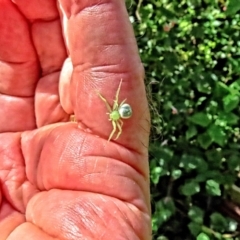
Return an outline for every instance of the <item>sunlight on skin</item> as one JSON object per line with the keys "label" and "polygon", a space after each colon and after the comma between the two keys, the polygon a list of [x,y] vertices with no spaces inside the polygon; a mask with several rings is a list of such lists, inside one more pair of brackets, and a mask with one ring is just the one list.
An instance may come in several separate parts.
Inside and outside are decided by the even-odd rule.
{"label": "sunlight on skin", "polygon": [[[58,2],[51,0],[33,1],[23,0],[0,0],[0,81],[0,110],[2,118],[0,120],[0,204],[0,240],[30,239],[60,240],[89,239],[110,239],[151,240],[151,227],[148,159],[149,113],[143,80],[144,73],[132,27],[123,1],[114,0],[108,1],[101,0],[79,1],[59,0]],[[134,112],[128,119],[124,119],[123,107],[127,102]],[[111,110],[106,115],[106,102]],[[111,120],[117,127],[114,133]]]}

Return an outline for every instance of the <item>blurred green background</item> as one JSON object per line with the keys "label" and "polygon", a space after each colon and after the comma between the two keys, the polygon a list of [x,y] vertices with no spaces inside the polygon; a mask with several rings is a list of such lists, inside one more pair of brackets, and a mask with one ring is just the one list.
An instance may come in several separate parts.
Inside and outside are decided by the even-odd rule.
{"label": "blurred green background", "polygon": [[146,70],[146,85],[152,117],[151,143],[149,153],[150,157],[152,212],[153,239],[160,240],[182,240],[195,239],[199,240],[220,239],[240,239],[239,227],[240,211],[237,207],[240,202],[240,103],[240,0],[144,0],[134,1],[129,0],[126,4],[139,46],[140,54]]}

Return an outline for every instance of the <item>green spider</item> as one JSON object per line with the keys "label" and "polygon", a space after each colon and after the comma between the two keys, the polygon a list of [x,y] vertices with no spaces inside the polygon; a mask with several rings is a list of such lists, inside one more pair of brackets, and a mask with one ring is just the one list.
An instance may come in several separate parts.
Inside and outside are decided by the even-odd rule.
{"label": "green spider", "polygon": [[120,104],[119,106],[118,102],[119,94],[122,82],[122,80],[121,80],[118,88],[116,94],[115,99],[113,103],[112,110],[106,99],[98,92],[99,97],[104,101],[109,112],[106,114],[109,114],[109,121],[113,122],[112,123],[113,129],[108,139],[109,142],[112,138],[115,132],[118,130],[117,136],[116,136],[115,140],[118,139],[122,132],[123,121],[120,119],[127,119],[131,117],[132,115],[132,110],[131,106],[127,103],[125,103],[126,99],[123,100]]}

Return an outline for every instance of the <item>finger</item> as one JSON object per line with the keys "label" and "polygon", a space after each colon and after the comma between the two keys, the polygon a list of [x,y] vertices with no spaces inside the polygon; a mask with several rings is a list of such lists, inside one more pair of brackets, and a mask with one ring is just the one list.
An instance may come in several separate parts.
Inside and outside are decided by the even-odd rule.
{"label": "finger", "polygon": [[54,0],[40,0],[42,1],[34,0],[29,1],[27,0],[13,0],[11,1],[17,5],[17,7],[25,17],[27,19],[31,22],[33,22],[37,20],[50,20],[58,18],[58,12],[56,6],[56,1]]}
{"label": "finger", "polygon": [[55,238],[44,232],[44,231],[34,224],[32,223],[26,222],[22,224],[15,229],[11,233],[7,239],[8,240],[24,239],[25,240],[47,240],[60,240],[56,238]]}
{"label": "finger", "polygon": [[110,1],[72,1],[60,0],[60,8],[63,12],[63,20],[65,28],[67,45],[74,68],[70,88],[72,100],[77,119],[81,123],[81,127],[107,140],[112,130],[112,124],[108,120],[106,114],[107,109],[97,94],[98,91],[112,106],[121,79],[123,79],[121,90],[119,94],[119,102],[126,98],[128,103],[132,106],[133,111],[133,115],[129,120],[124,120],[123,131],[122,135],[117,141],[137,151],[147,152],[146,147],[148,143],[149,125],[149,116],[143,80],[144,74],[132,28],[128,18],[127,12],[123,1],[118,1],[114,0]]}
{"label": "finger", "polygon": [[13,230],[25,221],[25,216],[17,211],[17,210],[13,208],[11,204],[10,204],[5,200],[4,199],[1,203],[0,210],[0,230],[1,228],[0,235],[0,239],[5,240],[10,235]]}
{"label": "finger", "polygon": [[[42,230],[50,235],[59,239],[103,239],[107,240],[118,239],[137,239],[146,240],[151,238],[148,224],[146,224],[149,220],[147,215],[139,211],[133,206],[129,212],[129,206],[125,202],[115,199],[97,194],[91,193],[52,189],[51,191],[39,193],[30,202],[26,214],[27,221],[37,224]],[[52,223],[54,223],[54,227],[52,227]]]}
{"label": "finger", "polygon": [[[0,14],[1,19],[0,30],[1,37],[0,44],[0,75],[4,76],[0,79],[0,104],[3,106],[0,123],[0,130],[5,131],[19,131],[31,129],[44,125],[68,119],[68,115],[63,110],[59,101],[59,94],[58,90],[59,76],[63,62],[66,57],[66,51],[63,41],[59,17],[55,1],[31,1],[31,5],[26,1],[14,1],[14,3],[8,0],[0,0],[1,7]],[[16,29],[16,22],[19,24]]]}
{"label": "finger", "polygon": [[[145,183],[148,178],[148,168],[145,167],[145,161],[142,161],[142,156],[120,146],[106,150],[105,143],[99,138],[87,137],[88,133],[83,132],[78,129],[75,124],[62,124],[57,127],[50,126],[31,132],[27,132],[23,134],[21,139],[22,153],[24,157],[26,166],[26,177],[38,190],[49,190],[54,188],[67,189],[90,192],[95,192],[117,198],[134,205],[145,212],[149,212],[149,186]],[[121,190],[124,185],[124,191]]]}
{"label": "finger", "polygon": [[[26,174],[24,157],[22,153],[21,144],[21,133],[0,133],[0,160],[1,158],[0,165],[0,181],[1,185],[0,185],[3,197],[3,199],[9,203],[13,208],[19,212],[24,213],[28,201],[35,193],[39,191],[31,182],[27,181]],[[34,169],[31,170],[34,171]]]}
{"label": "finger", "polygon": [[[60,103],[59,94],[59,79],[61,70],[64,62],[67,57],[65,46],[62,35],[62,31],[60,22],[57,10],[56,5],[50,4],[52,16],[46,15],[43,10],[40,12],[37,8],[39,4],[38,1],[33,1],[37,4],[32,6],[32,12],[37,11],[37,16],[35,17],[41,18],[41,21],[36,21],[39,19],[33,17],[30,19],[35,21],[31,23],[32,29],[32,36],[33,42],[39,61],[41,70],[41,74],[40,79],[36,87],[35,96],[35,102],[36,122],[38,127],[40,127],[48,124],[62,121],[66,121],[69,119],[69,115],[63,109]],[[25,10],[23,6],[22,8],[24,13],[29,9]],[[22,1],[17,2],[22,6]],[[50,2],[56,2],[51,0]]]}
{"label": "finger", "polygon": [[[129,202],[145,212],[149,211],[148,185],[145,184],[148,177],[148,172],[141,155],[137,155],[121,147],[110,149],[106,151],[104,142],[100,139],[86,138],[87,133],[81,132],[75,128],[75,124],[68,124],[55,128],[51,126],[32,132],[25,132],[20,139],[20,134],[8,133],[1,135],[1,143],[0,156],[2,160],[0,163],[0,180],[2,183],[3,194],[12,206],[19,211],[24,212],[28,201],[34,194],[40,190],[48,190],[54,188],[70,189],[83,191],[96,192]],[[121,190],[124,184],[124,191]],[[11,153],[7,150],[11,148]],[[11,166],[16,166],[12,170]],[[114,161],[111,158],[118,159]],[[83,144],[88,147],[84,148]]]}
{"label": "finger", "polygon": [[19,131],[31,129],[35,128],[34,105],[33,98],[38,72],[38,64],[34,48],[31,43],[31,39],[29,31],[29,27],[23,16],[18,11],[12,2],[8,0],[0,0],[0,80],[0,116],[1,114],[0,123],[0,132],[7,131]]}

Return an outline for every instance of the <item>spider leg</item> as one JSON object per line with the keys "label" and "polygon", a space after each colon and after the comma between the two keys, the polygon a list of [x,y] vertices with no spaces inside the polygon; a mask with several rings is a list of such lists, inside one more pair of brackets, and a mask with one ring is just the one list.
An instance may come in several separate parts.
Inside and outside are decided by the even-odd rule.
{"label": "spider leg", "polygon": [[117,127],[119,132],[118,133],[115,139],[115,140],[119,138],[122,132],[123,121],[119,120],[118,121],[116,124]]}
{"label": "spider leg", "polygon": [[121,129],[123,125],[123,122],[120,118],[119,121],[120,123]]}
{"label": "spider leg", "polygon": [[98,92],[99,97],[100,97],[105,104],[110,114],[112,111],[112,110],[106,99]]}
{"label": "spider leg", "polygon": [[128,99],[124,99],[120,104],[120,106],[119,107],[123,105],[126,101]]}
{"label": "spider leg", "polygon": [[108,139],[108,141],[110,141],[116,131],[116,123],[117,122],[113,121],[112,122],[113,129]]}
{"label": "spider leg", "polygon": [[114,102],[113,107],[114,110],[118,108],[118,101],[119,93],[121,88],[122,82],[122,78],[119,85],[119,86],[117,90]]}

